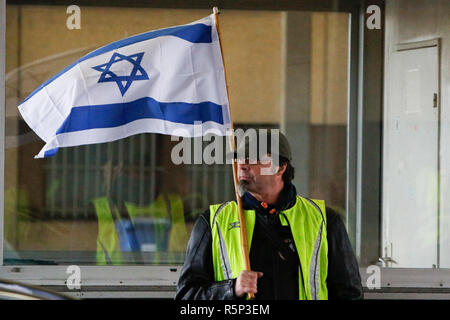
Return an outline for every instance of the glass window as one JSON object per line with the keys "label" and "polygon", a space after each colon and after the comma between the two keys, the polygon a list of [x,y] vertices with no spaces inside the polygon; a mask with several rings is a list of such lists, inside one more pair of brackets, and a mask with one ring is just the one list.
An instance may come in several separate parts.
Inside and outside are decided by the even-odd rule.
{"label": "glass window", "polygon": [[[4,264],[166,265],[183,263],[185,249],[195,220],[212,204],[234,199],[234,189],[230,164],[174,164],[170,157],[172,148],[178,143],[167,136],[155,134],[140,134],[109,143],[63,148],[51,159],[33,159],[45,143],[27,126],[16,108],[36,87],[61,70],[94,49],[125,37],[156,29],[192,22],[210,14],[210,10],[182,10],[139,8],[81,7],[81,29],[68,30],[66,6],[6,5],[6,110],[4,231]],[[323,199],[346,220],[346,169],[348,93],[348,14],[268,11],[246,11],[222,10],[221,33],[229,88],[231,112],[235,128],[279,128],[286,133],[292,147],[296,174],[294,182],[299,194],[312,198]]]}

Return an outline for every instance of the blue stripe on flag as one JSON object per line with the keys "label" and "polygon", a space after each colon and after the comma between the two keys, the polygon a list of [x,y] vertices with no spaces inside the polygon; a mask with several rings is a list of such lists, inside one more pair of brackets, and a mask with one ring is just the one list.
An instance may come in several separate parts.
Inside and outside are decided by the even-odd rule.
{"label": "blue stripe on flag", "polygon": [[126,46],[139,42],[163,36],[172,36],[180,38],[193,43],[212,43],[212,37],[211,33],[212,27],[204,24],[193,24],[189,25],[175,27],[152,31],[123,39],[100,48],[86,55],[67,67],[57,74],[42,84],[31,93],[22,103],[24,103],[41,90],[63,74],[70,70],[79,63],[94,57],[108,52]]}
{"label": "blue stripe on flag", "polygon": [[45,151],[44,156],[44,158],[50,157],[54,156],[57,152],[59,148],[55,148],[53,149],[52,149]]}
{"label": "blue stripe on flag", "polygon": [[101,105],[73,107],[69,115],[56,133],[57,134],[100,128],[110,128],[124,125],[136,120],[143,119],[158,119],[170,121],[175,123],[194,124],[194,120],[203,122],[212,121],[220,124],[224,123],[223,119],[222,106],[211,102],[192,103],[177,102],[165,103],[157,101],[152,98],[146,97],[126,103],[122,103]]}

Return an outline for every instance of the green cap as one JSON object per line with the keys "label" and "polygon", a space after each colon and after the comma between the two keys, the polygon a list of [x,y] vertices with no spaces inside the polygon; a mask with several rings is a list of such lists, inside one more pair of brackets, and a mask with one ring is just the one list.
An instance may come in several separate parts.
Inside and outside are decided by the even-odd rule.
{"label": "green cap", "polygon": [[[257,158],[252,160],[260,160],[260,157],[269,153],[273,157],[278,155],[280,158],[284,158],[290,161],[292,160],[291,148],[286,136],[277,129],[258,129],[253,132],[246,131],[244,135],[240,137],[237,133],[236,138],[238,146],[235,152],[233,152],[234,158],[252,158],[256,157]],[[278,138],[278,153],[276,146],[276,141]],[[274,143],[272,147],[272,139],[274,139]],[[267,149],[263,148],[266,144]]]}

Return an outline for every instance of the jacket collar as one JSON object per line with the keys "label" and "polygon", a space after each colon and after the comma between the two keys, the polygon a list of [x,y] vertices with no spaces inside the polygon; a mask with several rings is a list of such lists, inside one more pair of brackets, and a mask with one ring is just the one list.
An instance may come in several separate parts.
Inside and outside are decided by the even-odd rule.
{"label": "jacket collar", "polygon": [[297,192],[295,186],[291,183],[287,183],[289,184],[285,184],[279,196],[277,203],[274,205],[269,205],[259,201],[249,192],[245,192],[242,197],[243,203],[243,208],[246,210],[254,210],[260,212],[273,214],[274,213],[288,209],[295,205],[296,201]]}

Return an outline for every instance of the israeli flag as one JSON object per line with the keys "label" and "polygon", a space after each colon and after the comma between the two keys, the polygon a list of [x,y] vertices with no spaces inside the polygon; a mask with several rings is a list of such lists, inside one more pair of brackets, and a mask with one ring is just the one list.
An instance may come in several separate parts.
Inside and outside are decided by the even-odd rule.
{"label": "israeli flag", "polygon": [[198,21],[185,25],[152,31],[134,36],[109,44],[86,55],[41,85],[18,107],[23,118],[39,137],[47,143],[35,158],[49,157],[55,154],[59,147],[64,147],[107,142],[146,132],[192,137],[209,133],[224,135],[231,126],[223,63],[218,35],[215,23],[214,14]]}

